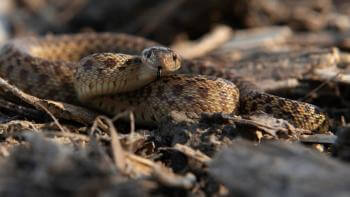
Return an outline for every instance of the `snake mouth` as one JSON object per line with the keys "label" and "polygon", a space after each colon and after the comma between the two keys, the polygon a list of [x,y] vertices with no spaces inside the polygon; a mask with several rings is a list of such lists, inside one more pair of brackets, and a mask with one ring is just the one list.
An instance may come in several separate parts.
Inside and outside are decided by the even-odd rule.
{"label": "snake mouth", "polygon": [[162,68],[163,67],[159,66],[157,68],[157,79],[161,79],[160,78],[162,74]]}

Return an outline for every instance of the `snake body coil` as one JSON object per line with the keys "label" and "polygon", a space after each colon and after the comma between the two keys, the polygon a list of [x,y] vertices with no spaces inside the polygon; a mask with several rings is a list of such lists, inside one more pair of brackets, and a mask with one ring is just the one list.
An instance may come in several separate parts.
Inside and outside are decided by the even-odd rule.
{"label": "snake body coil", "polygon": [[[319,111],[317,107],[309,104],[282,98],[259,91],[254,85],[228,71],[220,70],[214,67],[207,67],[199,62],[186,60],[188,66],[180,69],[187,74],[171,74],[179,68],[181,63],[180,57],[172,50],[162,47],[153,47],[160,44],[137,37],[123,34],[100,33],[102,34],[86,33],[84,34],[53,36],[48,36],[41,38],[27,38],[11,40],[3,46],[0,52],[0,76],[8,80],[13,84],[28,93],[43,98],[52,99],[74,104],[86,104],[110,114],[115,114],[130,108],[134,109],[136,121],[140,123],[153,124],[159,121],[172,111],[184,112],[191,117],[199,117],[202,112],[221,112],[229,114],[242,113],[250,113],[261,110],[278,118],[286,119],[296,127],[320,132],[328,130],[328,120],[326,115]],[[197,75],[211,73],[212,76]],[[162,78],[158,78],[161,70]]]}

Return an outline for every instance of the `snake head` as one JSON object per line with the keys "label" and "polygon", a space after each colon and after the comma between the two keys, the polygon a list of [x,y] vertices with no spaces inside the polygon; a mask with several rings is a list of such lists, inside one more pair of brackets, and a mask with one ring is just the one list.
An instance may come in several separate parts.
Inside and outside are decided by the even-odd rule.
{"label": "snake head", "polygon": [[160,77],[160,75],[166,75],[179,69],[181,65],[181,59],[179,55],[176,52],[169,48],[157,46],[156,47],[152,47],[146,48],[142,51],[141,56],[142,62],[152,70],[154,70],[157,72],[157,76]]}

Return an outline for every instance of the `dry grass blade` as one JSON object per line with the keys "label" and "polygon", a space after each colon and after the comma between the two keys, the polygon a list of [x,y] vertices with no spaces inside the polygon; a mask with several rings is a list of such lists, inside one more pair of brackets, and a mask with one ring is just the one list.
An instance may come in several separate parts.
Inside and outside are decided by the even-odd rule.
{"label": "dry grass blade", "polygon": [[98,129],[99,126],[102,126],[105,130],[107,125],[107,127],[111,136],[111,142],[113,158],[116,167],[123,172],[126,172],[126,161],[124,151],[122,147],[118,138],[116,129],[113,124],[112,120],[105,116],[98,116],[95,120],[91,128],[90,137],[94,132],[94,131]]}
{"label": "dry grass blade", "polygon": [[[124,175],[135,178],[148,177],[150,176],[154,178],[159,182],[165,185],[169,186],[185,188],[191,188],[196,179],[195,179],[194,175],[190,174],[186,175],[185,177],[174,174],[171,170],[163,165],[141,157],[129,152],[125,151],[122,146],[118,136],[117,130],[113,124],[113,120],[116,120],[124,116],[129,116],[131,120],[135,121],[134,120],[131,110],[117,115],[112,119],[104,116],[98,116],[94,122],[92,129],[91,127],[92,132],[98,128],[101,123],[106,123],[111,135],[111,142],[113,158],[115,165]],[[132,131],[135,126],[131,126]]]}
{"label": "dry grass blade", "polygon": [[6,81],[0,77],[0,87],[5,91],[11,92],[11,93],[30,105],[32,105],[39,110],[43,110],[46,112],[50,112],[51,117],[53,116],[59,118],[61,118],[69,120],[73,120],[83,124],[89,124],[94,121],[97,116],[97,114],[91,111],[84,108],[65,103],[61,102],[51,101],[52,100],[41,99],[25,93],[16,87],[11,85]]}
{"label": "dry grass blade", "polygon": [[110,129],[111,138],[111,142],[113,157],[113,159],[117,168],[121,170],[123,171],[121,172],[127,172],[127,162],[125,157],[125,153],[118,138],[117,131],[114,126],[112,122],[108,119],[106,118],[105,120],[107,123]]}

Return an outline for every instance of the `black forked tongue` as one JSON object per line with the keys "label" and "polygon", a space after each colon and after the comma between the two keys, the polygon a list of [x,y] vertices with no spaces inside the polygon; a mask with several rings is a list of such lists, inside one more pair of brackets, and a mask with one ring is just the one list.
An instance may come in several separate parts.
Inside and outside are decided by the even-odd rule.
{"label": "black forked tongue", "polygon": [[160,79],[162,72],[162,67],[158,66],[157,73],[157,79]]}

